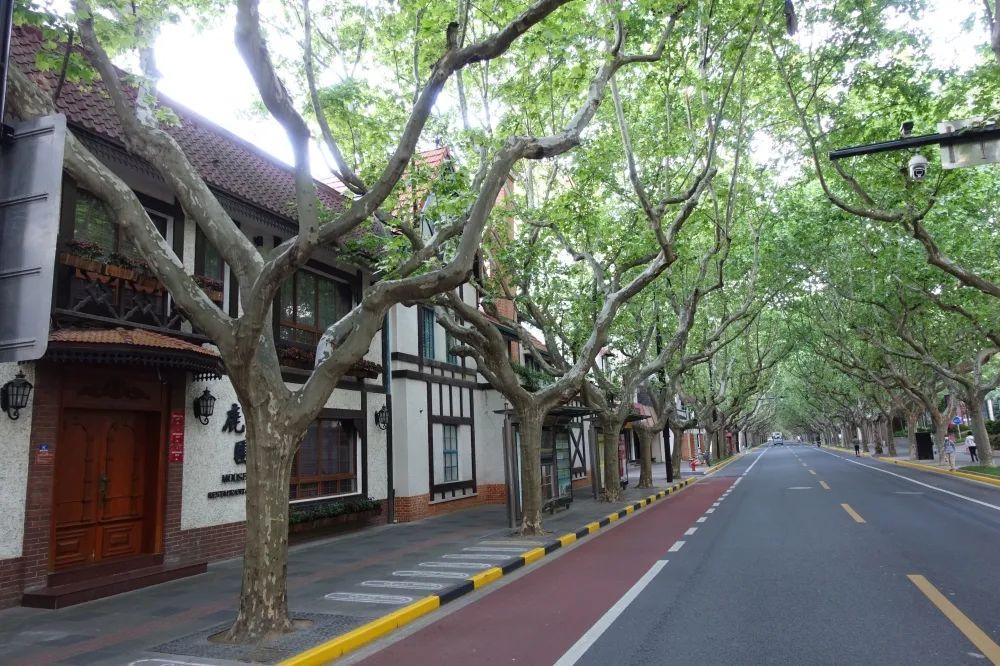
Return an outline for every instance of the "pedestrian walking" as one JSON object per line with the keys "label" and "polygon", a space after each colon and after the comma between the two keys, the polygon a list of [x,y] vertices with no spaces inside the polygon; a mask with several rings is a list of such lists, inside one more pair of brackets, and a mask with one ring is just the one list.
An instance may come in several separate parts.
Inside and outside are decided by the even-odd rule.
{"label": "pedestrian walking", "polygon": [[860,457],[860,446],[859,442],[855,441],[854,444],[855,453],[856,457]]}
{"label": "pedestrian walking", "polygon": [[971,433],[965,438],[965,445],[967,446],[970,457],[972,462],[978,462],[976,441]]}
{"label": "pedestrian walking", "polygon": [[944,462],[948,465],[950,470],[953,471],[956,469],[955,464],[955,458],[956,448],[952,439],[946,436],[944,441],[943,452]]}

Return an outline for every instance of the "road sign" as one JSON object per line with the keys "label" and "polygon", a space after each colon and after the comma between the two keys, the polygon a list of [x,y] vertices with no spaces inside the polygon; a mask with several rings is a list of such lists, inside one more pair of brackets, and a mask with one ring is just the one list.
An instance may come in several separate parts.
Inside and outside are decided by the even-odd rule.
{"label": "road sign", "polygon": [[60,203],[66,124],[65,116],[58,114],[13,124],[13,132],[0,145],[0,278],[0,362],[35,360],[41,357],[47,349]]}
{"label": "road sign", "polygon": [[[965,167],[977,166],[1000,162],[1000,140],[995,137],[977,138],[970,140],[963,141],[959,139],[952,142],[942,142],[940,146],[940,156],[943,170]],[[961,130],[969,129],[975,132],[989,126],[995,127],[995,124],[988,123],[982,118],[972,118],[938,123],[938,133],[957,133],[961,136]]]}
{"label": "road sign", "polygon": [[962,419],[960,416],[956,416],[952,419],[952,423],[955,425],[959,425],[962,423]]}

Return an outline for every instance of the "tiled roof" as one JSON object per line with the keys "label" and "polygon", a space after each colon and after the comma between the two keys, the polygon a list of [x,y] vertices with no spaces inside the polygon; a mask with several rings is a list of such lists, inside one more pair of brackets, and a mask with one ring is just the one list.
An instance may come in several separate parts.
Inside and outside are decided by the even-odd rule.
{"label": "tiled roof", "polygon": [[67,343],[109,345],[124,345],[198,353],[215,359],[219,355],[214,351],[177,338],[142,329],[134,329],[117,328],[113,329],[61,329],[50,332],[49,343]]}
{"label": "tiled roof", "polygon": [[[175,139],[198,172],[212,187],[249,202],[265,210],[294,222],[296,218],[294,205],[295,197],[293,169],[228,131],[163,95],[159,95],[160,104],[176,113],[181,124],[164,128]],[[119,145],[124,143],[120,124],[102,83],[98,81],[89,86],[66,81],[57,103],[58,110],[66,115],[70,125],[90,131]],[[11,60],[45,90],[54,91],[59,73],[39,71],[34,58],[43,45],[43,34],[35,28],[17,27],[13,32]],[[340,209],[345,199],[333,189],[316,181],[319,200],[331,208]],[[134,101],[136,90],[126,85],[126,91]]]}
{"label": "tiled roof", "polygon": [[[446,159],[450,157],[450,149],[447,147],[440,147],[429,150],[417,152],[413,157],[413,161],[420,167],[427,167],[435,169],[443,163]],[[347,191],[347,186],[338,178],[335,175],[331,174],[320,179],[320,182],[341,194]],[[405,173],[401,180],[405,181]]]}

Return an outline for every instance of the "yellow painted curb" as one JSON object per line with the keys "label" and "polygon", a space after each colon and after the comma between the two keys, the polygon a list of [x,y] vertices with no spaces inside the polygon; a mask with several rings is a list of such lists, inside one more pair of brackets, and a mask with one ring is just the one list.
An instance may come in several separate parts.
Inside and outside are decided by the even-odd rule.
{"label": "yellow painted curb", "polygon": [[915,469],[919,469],[949,476],[955,476],[996,486],[1000,486],[1000,479],[993,479],[965,472],[940,469],[927,465],[907,461],[895,460],[884,460],[882,461]]}
{"label": "yellow painted curb", "polygon": [[[440,607],[440,596],[432,595],[365,624],[353,630],[278,663],[277,666],[319,666],[327,663],[374,641],[391,632]],[[498,567],[492,567],[465,579],[472,583],[474,589],[479,589],[503,577],[503,570]],[[699,480],[689,477],[668,489],[648,497],[646,503],[650,504],[656,499],[665,497],[672,492],[677,492]],[[526,566],[546,556],[545,548],[539,547],[520,553]],[[578,540],[576,534],[571,533],[559,537],[560,546],[566,546]],[[602,526],[597,522],[591,522],[585,526],[589,533],[597,532]],[[607,516],[610,524],[620,518],[616,512]],[[625,508],[629,514],[636,509],[631,505]]]}
{"label": "yellow painted curb", "polygon": [[440,606],[440,599],[436,596],[429,596],[324,643],[280,662],[277,666],[319,666],[350,652],[434,610]]}
{"label": "yellow painted curb", "polygon": [[526,564],[530,564],[537,560],[542,558],[546,554],[544,548],[541,547],[532,549],[521,554],[521,556],[524,560]]}
{"label": "yellow painted curb", "polygon": [[486,585],[502,577],[503,573],[502,569],[498,567],[492,567],[477,574],[470,576],[469,578],[473,583],[474,589],[477,589]]}
{"label": "yellow painted curb", "polygon": [[705,473],[706,476],[712,474],[730,464],[734,461],[741,456],[736,453],[729,458],[725,461],[709,468]]}

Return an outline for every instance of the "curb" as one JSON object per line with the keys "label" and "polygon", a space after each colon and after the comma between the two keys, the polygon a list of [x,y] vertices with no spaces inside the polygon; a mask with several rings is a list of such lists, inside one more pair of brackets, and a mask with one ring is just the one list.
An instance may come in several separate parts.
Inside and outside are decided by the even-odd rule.
{"label": "curb", "polygon": [[954,471],[936,468],[931,466],[906,461],[881,459],[882,461],[915,469],[919,469],[935,473],[956,477],[960,477],[966,479],[996,486],[1000,486],[1000,479],[987,477],[987,476],[969,472]]}
{"label": "curb", "polygon": [[714,473],[719,470],[736,461],[737,459],[742,457],[742,454],[734,454],[722,463],[717,463],[716,465],[712,466],[706,470],[704,475],[707,476]]}
{"label": "curb", "polygon": [[671,487],[649,496],[597,521],[589,523],[576,531],[561,536],[543,546],[526,551],[506,562],[501,566],[492,567],[472,576],[439,594],[427,596],[415,602],[280,662],[276,666],[320,666],[366,645],[466,594],[490,584],[504,576],[586,536],[696,482],[698,478],[688,478]]}

